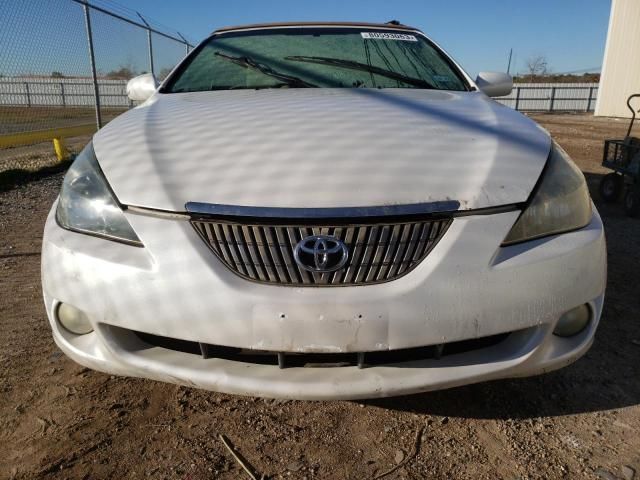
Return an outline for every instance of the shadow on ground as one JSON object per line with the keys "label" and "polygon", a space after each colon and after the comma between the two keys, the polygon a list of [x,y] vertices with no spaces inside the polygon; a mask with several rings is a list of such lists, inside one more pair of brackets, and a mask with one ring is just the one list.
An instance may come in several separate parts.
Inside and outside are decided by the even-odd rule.
{"label": "shadow on ground", "polygon": [[53,166],[42,168],[36,171],[30,171],[22,169],[13,169],[0,172],[0,192],[6,191],[17,187],[26,185],[32,182],[46,178],[54,174],[68,169],[73,160],[71,159],[60,162]]}

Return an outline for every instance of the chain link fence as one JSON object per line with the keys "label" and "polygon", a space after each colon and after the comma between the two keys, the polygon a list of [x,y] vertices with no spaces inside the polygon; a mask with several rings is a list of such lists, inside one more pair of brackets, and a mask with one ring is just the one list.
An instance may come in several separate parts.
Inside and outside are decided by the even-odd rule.
{"label": "chain link fence", "polygon": [[[13,170],[34,171],[54,164],[77,153],[86,143],[95,130],[133,106],[126,94],[126,83],[131,77],[152,71],[161,81],[192,46],[182,35],[110,0],[0,0],[0,173]],[[593,111],[598,93],[598,84],[516,84],[510,96],[497,99],[501,103],[521,111]]]}
{"label": "chain link fence", "polygon": [[94,131],[134,105],[126,97],[126,82],[138,74],[151,72],[162,80],[193,46],[180,33],[158,24],[144,16],[108,0],[0,0],[0,173],[14,170],[33,171],[52,165],[78,152],[86,143]]}

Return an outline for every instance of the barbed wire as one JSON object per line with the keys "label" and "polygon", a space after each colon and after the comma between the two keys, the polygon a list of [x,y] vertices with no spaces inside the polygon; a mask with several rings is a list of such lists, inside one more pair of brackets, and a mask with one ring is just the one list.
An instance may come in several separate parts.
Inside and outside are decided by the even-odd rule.
{"label": "barbed wire", "polygon": [[175,29],[167,27],[145,15],[146,26],[134,11],[112,0],[49,0],[43,2],[0,0],[0,43],[2,47],[0,58],[0,172],[8,170],[35,170],[51,165],[78,152],[86,143],[97,128],[133,106],[126,94],[126,82],[140,73],[153,72],[161,79],[184,57],[190,46]]}

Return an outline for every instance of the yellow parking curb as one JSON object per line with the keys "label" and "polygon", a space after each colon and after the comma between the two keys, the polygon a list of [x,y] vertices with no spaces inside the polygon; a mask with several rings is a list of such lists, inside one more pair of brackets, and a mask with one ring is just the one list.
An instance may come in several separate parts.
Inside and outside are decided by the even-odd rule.
{"label": "yellow parking curb", "polygon": [[66,138],[92,134],[97,130],[95,124],[86,124],[69,127],[51,129],[16,133],[12,134],[0,135],[0,148],[6,148],[33,144],[50,140],[53,140],[54,150],[59,161],[65,160],[69,157],[69,153],[66,147],[64,140]]}

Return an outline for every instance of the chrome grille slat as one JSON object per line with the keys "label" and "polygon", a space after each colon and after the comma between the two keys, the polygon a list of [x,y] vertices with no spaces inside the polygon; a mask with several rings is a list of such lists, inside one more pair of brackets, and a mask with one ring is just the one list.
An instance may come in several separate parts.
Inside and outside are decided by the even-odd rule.
{"label": "chrome grille slat", "polygon": [[364,246],[366,243],[366,239],[368,235],[369,227],[365,226],[356,227],[356,234],[354,235],[353,254],[352,261],[347,263],[348,266],[342,283],[354,283],[356,274],[364,253]]}
{"label": "chrome grille slat", "polygon": [[376,247],[376,239],[378,234],[379,226],[373,226],[368,228],[368,234],[364,245],[363,256],[361,261],[360,266],[356,275],[356,283],[364,283],[373,255],[373,251]]}
{"label": "chrome grille slat", "polygon": [[393,259],[393,264],[389,270],[388,278],[392,278],[397,275],[402,261],[408,247],[408,243],[411,236],[414,228],[414,224],[404,224],[402,228],[402,234],[398,243],[398,247]]}
{"label": "chrome grille slat", "polygon": [[[291,257],[293,256],[293,252],[298,242],[304,238],[300,229],[292,227],[282,227],[286,231],[289,238],[289,242],[291,249],[288,253]],[[313,285],[313,277],[311,273],[299,267],[293,258],[291,260],[293,267],[298,273],[301,279],[302,285]]]}
{"label": "chrome grille slat", "polygon": [[258,277],[256,266],[251,259],[249,251],[246,247],[247,243],[245,239],[242,234],[242,226],[236,225],[231,226],[231,231],[234,240],[238,249],[241,260],[245,266],[247,270],[249,276],[254,277]]}
{"label": "chrome grille slat", "polygon": [[[346,244],[345,242],[346,238],[346,234],[348,229],[341,227],[339,227],[334,230],[334,236]],[[341,271],[336,271],[330,274],[330,281],[328,282],[334,285],[339,282],[340,275]]]}
{"label": "chrome grille slat", "polygon": [[217,225],[213,224],[213,230],[212,230],[218,244],[222,253],[224,260],[228,263],[233,263],[233,258],[228,244],[224,240],[225,236],[222,230],[224,225]]}
{"label": "chrome grille slat", "polygon": [[229,245],[232,257],[237,269],[239,270],[242,275],[247,275],[247,269],[242,259],[237,241],[236,240],[233,231],[233,226],[227,224],[225,229],[223,227],[223,233],[225,234],[224,241]]}
{"label": "chrome grille slat", "polygon": [[[233,221],[211,218],[191,219],[192,225],[218,259],[234,272],[243,277],[261,283],[282,285],[323,286],[342,286],[375,284],[392,280],[409,272],[424,259],[445,233],[452,222],[452,218],[444,218],[410,221],[371,222],[349,225],[316,225],[256,224],[249,220]],[[295,261],[293,253],[296,245],[304,238],[311,235],[333,235],[344,243],[349,252],[348,261],[342,269],[329,273],[310,272],[300,267]]]}
{"label": "chrome grille slat", "polygon": [[[356,234],[358,227],[352,227],[350,228],[344,228],[342,231],[342,235],[341,240],[347,245],[352,245],[354,236]],[[348,271],[348,267],[341,270],[335,272],[332,281],[333,284],[339,284],[343,281]],[[352,261],[353,249],[349,252]]]}
{"label": "chrome grille slat", "polygon": [[268,242],[265,235],[262,227],[255,227],[256,233],[256,237],[258,241],[258,248],[261,255],[263,259],[268,277],[269,275],[270,282],[275,283],[280,283],[276,272],[274,260],[272,257],[271,251],[268,245]]}
{"label": "chrome grille slat", "polygon": [[423,224],[421,228],[420,235],[417,242],[415,250],[411,260],[414,261],[420,256],[428,236],[429,231],[429,227],[427,224]]}
{"label": "chrome grille slat", "polygon": [[[314,280],[313,275],[309,272],[303,269],[298,267],[303,278],[303,284],[314,284]],[[296,244],[308,235],[302,228],[291,228],[291,229],[296,237]]]}
{"label": "chrome grille slat", "polygon": [[216,252],[220,254],[221,253],[220,248],[220,246],[217,241],[215,237],[212,233],[212,226],[209,224],[203,224],[201,229],[206,235],[210,245],[214,248]]}
{"label": "chrome grille slat", "polygon": [[407,240],[406,248],[405,249],[404,254],[401,260],[398,264],[398,269],[395,275],[402,275],[405,271],[409,264],[416,246],[420,233],[421,224],[413,224],[410,235]]}
{"label": "chrome grille slat", "polygon": [[247,241],[247,250],[258,274],[258,280],[263,281],[268,281],[268,274],[262,258],[258,249],[257,243],[253,228],[243,225],[242,228],[243,236]]}
{"label": "chrome grille slat", "polygon": [[301,283],[301,279],[299,270],[295,262],[288,262],[284,259],[288,257],[288,252],[292,252],[294,249],[296,244],[290,242],[289,235],[284,227],[275,227],[276,234],[281,246],[281,255],[285,264],[288,274],[291,279],[291,283]]}
{"label": "chrome grille slat", "polygon": [[393,252],[399,243],[398,238],[401,227],[400,225],[393,225],[390,230],[389,234],[390,236],[384,251],[382,258],[381,264],[379,267],[375,278],[379,281],[386,278],[386,274],[388,271],[391,264],[391,260],[393,257]]}
{"label": "chrome grille slat", "polygon": [[284,284],[293,283],[288,271],[288,267],[285,263],[281,250],[281,246],[275,233],[275,227],[265,227],[265,232],[270,249],[272,253],[272,258],[274,259],[277,273],[281,283],[286,283]]}
{"label": "chrome grille slat", "polygon": [[380,228],[378,240],[375,243],[375,248],[373,252],[370,268],[366,277],[366,282],[370,282],[376,279],[377,275],[382,263],[386,249],[390,241],[390,227],[386,225]]}

